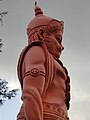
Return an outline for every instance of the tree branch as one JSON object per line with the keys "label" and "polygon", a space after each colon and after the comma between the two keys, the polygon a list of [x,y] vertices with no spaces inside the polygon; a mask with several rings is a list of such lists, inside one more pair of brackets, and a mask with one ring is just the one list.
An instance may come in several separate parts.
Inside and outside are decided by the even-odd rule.
{"label": "tree branch", "polygon": [[3,17],[9,13],[6,11],[2,12],[0,14],[0,21],[3,26]]}
{"label": "tree branch", "polygon": [[3,105],[3,102],[7,99],[11,99],[11,98],[16,96],[19,89],[17,89],[9,90],[8,82],[4,80],[0,79],[0,105]]}

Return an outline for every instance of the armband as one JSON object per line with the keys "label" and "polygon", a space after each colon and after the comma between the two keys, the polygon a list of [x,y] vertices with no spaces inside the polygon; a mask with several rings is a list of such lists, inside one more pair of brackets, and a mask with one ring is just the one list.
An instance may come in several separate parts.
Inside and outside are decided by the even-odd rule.
{"label": "armband", "polygon": [[31,69],[31,70],[26,72],[24,76],[24,77],[30,75],[33,77],[37,77],[40,76],[40,75],[45,77],[45,73],[42,71],[36,68],[35,68]]}

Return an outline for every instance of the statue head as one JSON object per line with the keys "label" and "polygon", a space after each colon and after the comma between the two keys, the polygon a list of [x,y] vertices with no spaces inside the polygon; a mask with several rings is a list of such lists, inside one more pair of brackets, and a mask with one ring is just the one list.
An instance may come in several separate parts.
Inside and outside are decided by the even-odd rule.
{"label": "statue head", "polygon": [[62,43],[62,38],[64,26],[64,22],[62,21],[57,20],[53,18],[45,16],[42,11],[41,8],[39,8],[36,4],[35,7],[35,16],[31,22],[30,20],[30,24],[29,22],[27,29],[28,41],[29,44],[35,41],[40,40],[44,42],[45,43],[48,50],[55,58],[59,58],[60,55],[62,50],[63,50],[63,47],[61,43]]}

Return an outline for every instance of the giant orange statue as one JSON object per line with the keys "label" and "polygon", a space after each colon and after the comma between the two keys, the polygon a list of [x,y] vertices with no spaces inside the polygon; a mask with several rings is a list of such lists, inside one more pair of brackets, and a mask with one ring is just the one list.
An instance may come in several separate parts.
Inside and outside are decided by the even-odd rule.
{"label": "giant orange statue", "polygon": [[69,120],[67,110],[69,109],[70,93],[70,78],[69,78],[67,70],[59,59],[62,52],[64,48],[62,44],[62,38],[64,26],[64,22],[62,21],[57,20],[50,17],[45,16],[40,8],[36,5],[35,6],[35,17],[29,24],[27,28],[28,41],[28,45],[24,48],[20,56],[18,64],[18,77],[21,85],[22,91],[22,98],[21,96],[23,103],[21,109],[17,116],[17,120]]}

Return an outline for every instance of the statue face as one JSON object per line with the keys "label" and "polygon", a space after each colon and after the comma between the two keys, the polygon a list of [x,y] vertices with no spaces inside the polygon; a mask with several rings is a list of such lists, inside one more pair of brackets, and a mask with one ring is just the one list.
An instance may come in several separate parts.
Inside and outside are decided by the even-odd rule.
{"label": "statue face", "polygon": [[[46,20],[40,24],[41,25],[37,27],[33,26],[35,27],[30,31],[30,29],[27,29],[28,39],[29,37],[29,43],[34,41],[38,39],[39,39],[45,42],[46,45],[49,52],[50,53],[52,54],[55,59],[59,59],[60,56],[62,51],[64,48],[62,45],[62,40],[63,28],[64,24],[63,21],[60,21],[53,19],[50,18],[50,20],[48,21],[49,18],[47,17],[46,16],[47,20]],[[43,21],[42,18],[41,20]],[[45,26],[44,24],[45,22]]]}
{"label": "statue face", "polygon": [[53,35],[53,39],[51,40],[53,40],[55,44],[53,45],[55,46],[54,49],[54,54],[56,58],[59,58],[62,52],[63,49],[64,51],[64,48],[62,44],[62,38],[60,34],[60,32],[58,32]]}
{"label": "statue face", "polygon": [[[53,56],[55,59],[59,59],[60,55],[61,55],[62,51],[64,48],[62,44],[62,34],[60,29],[54,29],[56,30],[52,29],[49,29],[49,33],[47,29],[47,32],[43,34],[43,37],[48,50]],[[59,26],[59,24],[57,23],[53,25]],[[52,25],[51,28],[53,28]],[[50,31],[51,31],[51,32],[50,33]]]}
{"label": "statue face", "polygon": [[48,39],[50,39],[51,45],[51,51],[50,51],[53,56],[55,59],[59,59],[60,55],[61,55],[62,51],[64,48],[62,44],[62,38],[60,34],[60,32],[56,32],[58,33],[54,33],[50,35],[49,35]]}

